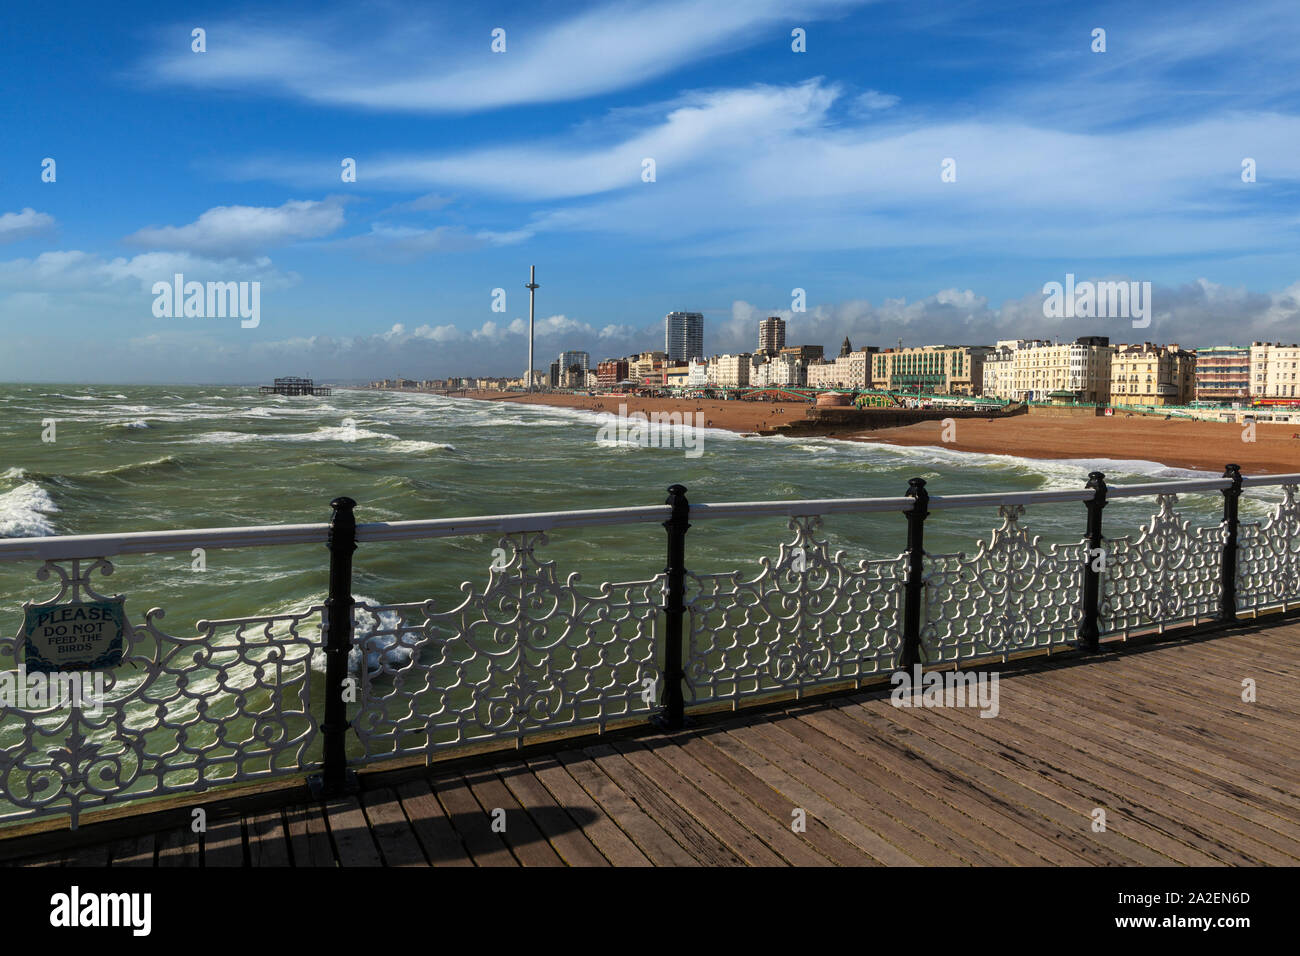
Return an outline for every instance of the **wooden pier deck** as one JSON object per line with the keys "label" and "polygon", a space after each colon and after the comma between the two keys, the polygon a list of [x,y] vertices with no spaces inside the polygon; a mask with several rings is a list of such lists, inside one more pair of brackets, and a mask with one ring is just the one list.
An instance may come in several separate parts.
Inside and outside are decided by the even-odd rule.
{"label": "wooden pier deck", "polygon": [[[15,860],[28,865],[165,866],[950,865],[1297,865],[1300,854],[1300,623],[1285,623],[1123,649],[1090,659],[1055,656],[1002,671],[998,716],[982,719],[974,709],[896,709],[886,689],[789,704],[780,709],[708,719],[683,733],[575,742],[570,749],[487,765],[433,768],[389,785],[372,776],[359,796],[321,804],[300,802],[210,820],[202,838],[184,824]],[[1243,679],[1256,681],[1257,702],[1242,702]],[[1104,833],[1093,828],[1098,809],[1106,811]],[[803,833],[791,828],[798,810],[807,821]]]}

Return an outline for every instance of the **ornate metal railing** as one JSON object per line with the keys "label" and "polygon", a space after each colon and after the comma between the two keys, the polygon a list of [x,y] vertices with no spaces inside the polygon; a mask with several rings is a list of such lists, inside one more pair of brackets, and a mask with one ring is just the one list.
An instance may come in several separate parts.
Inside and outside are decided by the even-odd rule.
{"label": "ornate metal railing", "polygon": [[[980,661],[1071,646],[1094,651],[1103,639],[1300,605],[1300,474],[1246,478],[1231,464],[1222,478],[1110,486],[1099,472],[1075,490],[932,496],[920,478],[901,497],[693,504],[678,484],[662,506],[355,524],[352,499],[336,498],[330,524],[0,540],[0,562],[37,562],[36,579],[58,585],[44,600],[27,602],[18,635],[0,640],[0,682],[69,647],[82,647],[93,659],[70,657],[64,668],[103,676],[101,700],[56,708],[6,705],[0,715],[0,822],[66,813],[74,826],[85,811],[120,802],[305,772],[317,795],[347,790],[353,768],[397,757],[432,757],[476,744],[520,743],[540,733],[649,720],[676,728],[688,708],[859,683],[904,666]],[[202,549],[322,544],[330,551],[328,599],[289,613],[199,621],[192,636],[168,633],[159,607],[132,624],[100,582],[123,556]],[[487,537],[497,545],[481,579],[460,584],[460,599],[380,603],[353,597],[352,557],[388,542]],[[563,530],[651,524],[667,529],[667,567],[636,580],[587,584],[543,556],[550,536]],[[691,572],[686,555],[687,530],[767,518],[785,518],[790,536],[747,569]],[[851,558],[833,548],[824,524],[840,515],[900,515],[905,518],[906,546],[894,555],[863,541],[868,557]],[[1000,524],[968,552],[931,553],[924,542],[934,514],[996,508]],[[92,607],[103,622],[86,644],[33,643],[32,621],[70,620]],[[1079,537],[1044,546],[1028,524],[1045,508],[1079,507]],[[1112,536],[1102,511],[1117,499],[1155,498],[1149,523]],[[1247,522],[1237,516],[1242,494],[1267,485],[1282,490],[1272,514]],[[1180,504],[1181,495],[1221,495],[1222,518],[1195,527]]]}

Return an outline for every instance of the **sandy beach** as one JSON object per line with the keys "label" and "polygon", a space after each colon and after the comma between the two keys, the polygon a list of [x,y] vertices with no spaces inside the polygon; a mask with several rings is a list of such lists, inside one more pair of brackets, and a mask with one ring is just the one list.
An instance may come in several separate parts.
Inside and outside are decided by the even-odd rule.
{"label": "sandy beach", "polygon": [[[901,427],[835,435],[839,439],[911,446],[940,446],[961,451],[1044,459],[1110,459],[1154,461],[1172,467],[1221,472],[1225,463],[1238,463],[1245,474],[1300,473],[1300,439],[1291,437],[1299,430],[1293,425],[1260,424],[1255,428],[1255,442],[1242,441],[1243,426],[1230,423],[1167,419],[1158,416],[1062,419],[1028,415],[998,420],[956,419],[952,442],[942,442],[942,423],[935,421]],[[630,412],[701,412],[710,426],[745,433],[805,418],[807,404],[662,399],[604,396],[502,394],[494,392],[474,392],[469,398],[527,404],[540,404],[616,413],[621,403]]]}

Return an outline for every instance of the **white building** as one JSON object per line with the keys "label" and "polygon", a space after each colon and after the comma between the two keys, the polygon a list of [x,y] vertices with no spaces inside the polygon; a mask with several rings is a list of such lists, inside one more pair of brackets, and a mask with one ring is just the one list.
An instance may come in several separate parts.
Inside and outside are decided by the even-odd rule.
{"label": "white building", "polygon": [[697,360],[690,360],[688,367],[687,386],[693,388],[703,388],[710,384],[708,376],[709,366],[708,362]]}
{"label": "white building", "polygon": [[732,388],[747,387],[750,383],[750,370],[752,366],[752,355],[748,353],[732,354],[716,356],[716,377],[715,384],[720,387]]}
{"label": "white building", "polygon": [[1250,374],[1249,395],[1254,398],[1300,398],[1300,345],[1262,342],[1253,342],[1250,348]]}
{"label": "white building", "polygon": [[771,386],[783,386],[800,387],[806,385],[806,363],[795,355],[787,353],[780,353],[767,364],[769,380],[767,384]]}

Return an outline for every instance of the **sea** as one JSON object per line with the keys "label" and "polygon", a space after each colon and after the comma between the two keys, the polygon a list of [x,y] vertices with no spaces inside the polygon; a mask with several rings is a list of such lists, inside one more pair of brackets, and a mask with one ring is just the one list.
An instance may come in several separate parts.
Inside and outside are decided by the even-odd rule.
{"label": "sea", "polygon": [[[328,397],[261,396],[256,387],[0,385],[0,537],[93,534],[328,521],[333,497],[355,498],[359,522],[662,504],[669,484],[683,484],[692,503],[903,495],[912,477],[924,478],[931,495],[1079,488],[1091,470],[1103,470],[1112,484],[1207,475],[1140,459],[1137,448],[1116,459],[1049,460],[815,438],[750,437],[704,428],[688,442],[620,440],[601,415],[587,411],[391,391],[335,389]],[[108,587],[127,596],[130,613],[163,607],[173,630],[206,619],[280,613],[321,602],[327,590],[327,555],[323,544],[211,551],[200,562],[188,552],[116,559]],[[464,586],[481,587],[499,541],[484,537],[365,545],[355,555],[355,592],[373,602],[456,601]],[[552,532],[537,555],[555,561],[560,579],[576,571],[587,584],[648,579],[664,568],[665,532],[655,523]],[[698,520],[687,535],[687,564],[692,572],[758,571],[793,535],[785,518]],[[827,516],[819,533],[848,560],[896,556],[905,546],[906,519],[901,515]],[[926,525],[927,551],[972,553],[1001,521],[996,508],[935,512]],[[50,585],[36,580],[34,564],[0,564],[0,628],[9,636],[20,626],[23,602],[47,599]],[[1082,503],[1030,508],[1020,520],[1048,543],[1076,543],[1085,529]],[[1114,500],[1104,512],[1108,536],[1138,529],[1152,514],[1152,500]],[[1222,499],[1216,494],[1184,497],[1179,506],[1192,523],[1217,523]],[[1266,490],[1243,499],[1242,518],[1263,515],[1279,496]]]}

